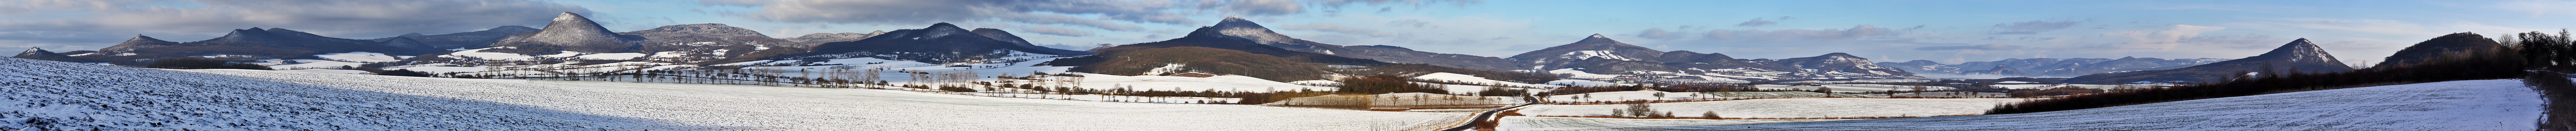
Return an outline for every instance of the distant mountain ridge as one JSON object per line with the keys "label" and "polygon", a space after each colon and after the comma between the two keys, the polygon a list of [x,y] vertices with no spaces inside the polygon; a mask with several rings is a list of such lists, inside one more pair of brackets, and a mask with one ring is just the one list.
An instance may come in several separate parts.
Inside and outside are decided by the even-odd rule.
{"label": "distant mountain ridge", "polygon": [[[1997,75],[2007,77],[2068,77],[2104,73],[2131,71],[2172,69],[2217,62],[2233,59],[2209,58],[2172,59],[2124,57],[2117,59],[2093,58],[2068,58],[2064,59],[2050,58],[2020,58],[1991,61],[1968,62],[1959,64],[1943,64],[1927,60],[1917,60],[1905,62],[1878,62],[1879,65],[1897,68],[1921,74],[1942,74]],[[2019,73],[2011,74],[1998,74],[1991,71],[1999,68],[2006,68]],[[1982,73],[1970,74],[1976,72],[1986,72]]]}
{"label": "distant mountain ridge", "polygon": [[921,29],[905,29],[892,31],[856,41],[823,43],[814,47],[812,52],[771,58],[782,60],[811,59],[834,59],[867,57],[894,60],[906,60],[933,63],[946,63],[969,62],[1017,57],[1050,57],[1034,55],[1069,56],[1090,54],[1085,52],[1046,48],[1012,41],[1023,41],[1014,36],[1006,39],[989,37],[985,34],[993,34],[1001,36],[1011,36],[994,29],[981,34],[947,23],[938,23]]}
{"label": "distant mountain ridge", "polygon": [[1247,40],[1259,44],[1267,45],[1294,51],[1314,53],[1354,58],[1368,59],[1396,63],[1417,63],[1444,66],[1498,71],[1519,69],[1517,63],[1502,58],[1457,54],[1450,54],[1418,51],[1402,47],[1380,45],[1346,46],[1327,44],[1293,38],[1275,32],[1254,22],[1238,17],[1230,16],[1221,20],[1215,25],[1204,27],[1211,30],[1215,37]]}
{"label": "distant mountain ridge", "polygon": [[1894,68],[1875,65],[1864,58],[1842,53],[1833,53],[1812,57],[1777,59],[1739,59],[1719,53],[1704,54],[1688,51],[1659,51],[1649,48],[1627,44],[1598,34],[1594,34],[1572,43],[1523,53],[1509,58],[1526,64],[1525,70],[1544,71],[1552,73],[1572,73],[1564,70],[1580,71],[1585,73],[1608,74],[1666,74],[1693,75],[1698,78],[1720,81],[1771,80],[1835,79],[1921,79],[1922,77]]}
{"label": "distant mountain ridge", "polygon": [[2169,70],[2150,70],[2086,75],[2072,78],[2064,81],[2066,83],[2095,84],[2112,84],[2145,82],[2154,83],[2179,81],[2194,82],[2213,82],[2249,74],[2237,74],[2243,72],[2249,72],[2253,74],[2266,73],[2303,72],[2343,72],[2352,70],[2351,66],[2346,65],[2321,48],[2307,39],[2301,38],[2288,43],[2271,51],[2255,56]]}
{"label": "distant mountain ridge", "polygon": [[41,48],[31,48],[11,57],[15,58],[19,58],[41,60],[61,61],[65,62],[88,63],[101,63],[106,61],[95,60],[83,58],[74,57],[45,50]]}
{"label": "distant mountain ridge", "polygon": [[887,33],[881,30],[880,30],[869,33],[816,33],[790,38],[786,38],[786,40],[808,43],[820,43],[837,42],[854,41],[877,35]]}
{"label": "distant mountain ridge", "polygon": [[426,45],[441,48],[480,48],[485,46],[489,46],[498,40],[509,35],[523,32],[539,30],[539,29],[522,26],[501,26],[494,28],[478,31],[433,35],[422,35],[418,33],[412,33],[400,36],[374,39],[367,39],[371,41],[388,41],[397,38],[408,38],[416,40]]}
{"label": "distant mountain ridge", "polygon": [[416,54],[435,53],[439,50],[413,41],[398,41],[384,42],[327,37],[304,32],[278,28],[262,28],[254,27],[247,29],[235,29],[220,37],[207,40],[181,43],[167,41],[139,35],[125,42],[96,51],[75,51],[86,53],[76,54],[66,54],[66,56],[113,62],[120,65],[139,65],[149,63],[160,58],[185,57],[200,57],[222,59],[230,61],[245,62],[267,59],[317,59],[314,55],[331,53],[368,52],[400,54]]}

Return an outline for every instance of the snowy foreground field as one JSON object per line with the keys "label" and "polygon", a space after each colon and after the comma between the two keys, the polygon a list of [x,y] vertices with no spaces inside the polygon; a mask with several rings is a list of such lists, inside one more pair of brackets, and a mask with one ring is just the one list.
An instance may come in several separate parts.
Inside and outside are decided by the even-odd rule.
{"label": "snowy foreground field", "polygon": [[1470,117],[1469,112],[1391,112],[1234,105],[1134,103],[990,97],[883,90],[684,84],[432,78],[246,70],[165,70],[85,65],[21,59],[0,59],[0,75],[0,94],[9,98],[0,102],[0,130],[63,130],[82,129],[127,130],[560,130],[571,128],[586,130],[1399,130],[1417,128],[1442,128]]}
{"label": "snowy foreground field", "polygon": [[[1981,114],[1995,105],[2022,101],[2025,99],[1993,98],[1934,99],[1841,98],[1789,98],[1785,99],[1762,99],[1690,102],[1659,103],[1647,104],[1656,112],[1671,112],[1678,115],[1695,117],[1711,112],[1727,118],[1819,118],[1842,117],[1893,117],[1916,116],[1965,115]],[[1609,115],[1613,109],[1626,109],[1629,105],[1535,105],[1519,109],[1521,114],[1544,116],[1588,116]]]}
{"label": "snowy foreground field", "polygon": [[2470,80],[2285,93],[2196,100],[2065,111],[2013,114],[1855,120],[1700,126],[1657,126],[1599,129],[1604,130],[2318,130],[2347,131],[2370,130],[2476,130],[2521,131],[2533,130],[2542,108],[2541,99],[2537,92],[2515,80]]}
{"label": "snowy foreground field", "polygon": [[[1715,101],[1660,103],[1647,104],[1656,112],[1671,112],[1677,116],[1690,117],[1699,117],[1706,113],[1713,113],[1725,118],[1766,118],[1758,120],[1661,119],[1582,118],[1578,117],[1541,117],[1546,116],[1601,116],[1610,115],[1614,109],[1625,109],[1629,105],[1535,105],[1519,109],[1518,113],[1532,116],[1515,116],[1503,117],[1499,130],[1564,130],[1675,126],[1723,125],[1790,122],[1849,120],[1857,119],[1812,119],[1817,118],[1852,117],[1910,117],[1953,115],[1971,115],[1983,113],[1994,105],[2021,101],[2025,99],[1983,98],[1959,99],[1897,99],[1875,98],[1787,98]],[[1795,118],[1799,119],[1771,120],[1779,118]]]}

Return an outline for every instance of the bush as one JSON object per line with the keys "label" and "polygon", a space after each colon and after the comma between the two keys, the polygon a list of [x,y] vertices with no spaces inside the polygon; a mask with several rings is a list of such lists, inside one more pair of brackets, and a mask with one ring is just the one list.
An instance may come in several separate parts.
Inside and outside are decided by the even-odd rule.
{"label": "bush", "polygon": [[396,70],[384,71],[380,73],[377,73],[378,75],[397,76],[425,77],[429,77],[435,73],[430,73],[414,71],[411,71],[407,69],[398,69]]}
{"label": "bush", "polygon": [[1423,83],[1416,83],[1408,81],[1409,78],[1392,75],[1370,75],[1357,78],[1350,78],[1343,81],[1345,83],[1340,92],[1347,93],[1370,94],[1409,93],[1426,93],[1445,94],[1448,92],[1438,85]]}
{"label": "bush", "polygon": [[2104,90],[2067,87],[2062,87],[2060,88],[2056,88],[2040,90],[2025,90],[2008,92],[2010,97],[2034,97],[2045,96],[2070,95],[2091,94],[2104,92]]}
{"label": "bush", "polygon": [[2576,96],[2576,82],[2572,82],[2562,73],[2547,71],[2534,70],[2527,73],[2522,77],[2527,86],[2530,86],[2543,92],[2543,95],[2547,102],[2543,113],[2545,117],[2540,125],[2541,130],[2576,130],[2576,105],[2576,100],[2571,100],[2569,96]]}

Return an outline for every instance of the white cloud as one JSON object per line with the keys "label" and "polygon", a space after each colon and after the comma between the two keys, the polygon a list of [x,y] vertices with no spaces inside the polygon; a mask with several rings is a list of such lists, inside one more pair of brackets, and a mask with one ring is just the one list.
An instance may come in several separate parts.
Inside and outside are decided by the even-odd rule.
{"label": "white cloud", "polygon": [[2517,1],[2501,2],[2494,6],[2495,8],[2528,13],[2528,17],[2540,17],[2554,13],[2561,15],[2576,15],[2576,9],[2569,9],[2566,7],[2576,7],[2576,1],[2539,0],[2524,0],[2522,1]]}
{"label": "white cloud", "polygon": [[[1751,20],[1737,24],[1736,26],[1751,27],[1755,27],[1768,25],[1777,24],[1777,22],[1773,21],[1769,21],[1763,20],[1763,18],[1758,17]],[[1790,17],[1782,16],[1783,20],[1785,20]]]}
{"label": "white cloud", "polygon": [[2081,23],[2081,21],[2056,21],[2058,22],[2041,21],[2033,20],[2035,21],[1996,24],[1994,27],[2005,30],[2002,32],[1997,32],[1992,34],[2020,34],[2024,35],[2033,34],[2040,32],[2064,29],[2074,26],[2076,24]]}
{"label": "white cloud", "polygon": [[2123,48],[2148,48],[2160,50],[2170,50],[2180,46],[2179,42],[2186,38],[2193,38],[2199,36],[2202,32],[2215,31],[2227,29],[2226,27],[2183,25],[2170,25],[2162,30],[2136,30],[2111,33],[2111,35],[2124,37],[2132,40],[2130,45]]}

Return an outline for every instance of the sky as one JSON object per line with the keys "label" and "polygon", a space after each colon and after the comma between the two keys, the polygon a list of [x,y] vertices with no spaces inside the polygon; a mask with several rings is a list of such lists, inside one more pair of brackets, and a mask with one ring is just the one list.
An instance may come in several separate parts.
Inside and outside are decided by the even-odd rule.
{"label": "sky", "polygon": [[439,34],[474,31],[509,25],[542,27],[558,12],[580,13],[616,32],[643,30],[666,25],[718,23],[755,30],[772,37],[785,38],[814,33],[860,33],[922,28],[942,21],[970,28],[992,28],[1010,31],[1034,43],[1062,48],[1082,48],[1098,44],[1129,44],[1173,39],[1228,16],[1241,16],[1292,37],[1334,45],[1391,45],[1432,52],[1502,57],[1573,42],[1597,33],[1626,43],[1666,51],[1682,50],[1724,54],[1743,59],[1810,57],[1840,51],[1882,62],[1928,60],[1948,64],[2016,58],[2239,58],[2256,55],[2296,39],[2311,39],[2346,63],[2365,66],[2413,43],[2450,33],[2472,32],[2495,37],[2515,32],[2554,31],[2576,24],[2576,1],[1982,1],[1849,1],[1827,0],[1766,1],[1432,0],[1152,0],[1124,1],[996,0],[0,0],[0,48],[44,48],[57,51],[90,50],[110,46],[139,35],[180,42],[210,39],[236,28],[284,28],[340,38],[363,39],[390,37],[408,33]]}

